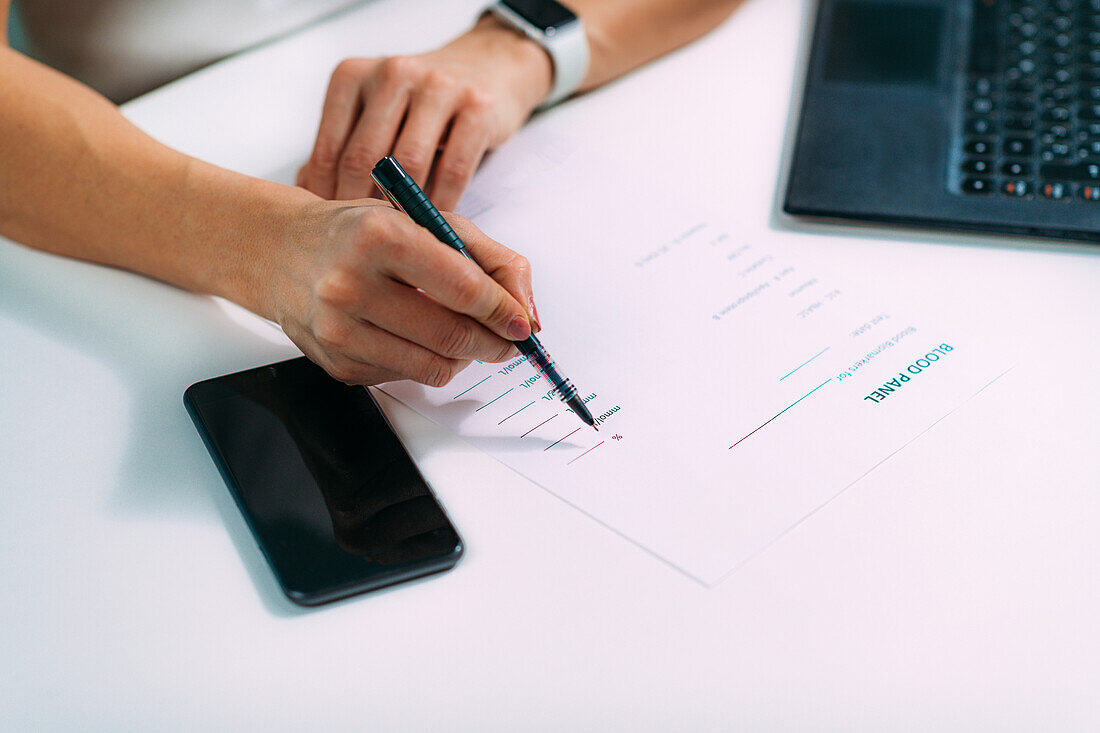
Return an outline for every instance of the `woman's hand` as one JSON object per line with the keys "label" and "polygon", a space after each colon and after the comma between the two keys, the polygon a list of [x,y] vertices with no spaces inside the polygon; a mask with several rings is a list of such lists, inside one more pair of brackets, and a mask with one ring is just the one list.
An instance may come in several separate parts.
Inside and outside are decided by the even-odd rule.
{"label": "woman's hand", "polygon": [[531,273],[526,259],[488,238],[465,219],[454,215],[446,216],[479,264],[470,261],[384,202],[368,199],[351,205],[317,201],[296,219],[298,232],[287,238],[285,250],[276,250],[258,272],[267,302],[262,310],[275,319],[302,351],[337,379],[350,384],[371,384],[408,378],[434,387],[443,386],[472,360],[499,362],[518,355],[513,341],[526,339],[531,333]]}
{"label": "woman's hand", "polygon": [[552,79],[552,64],[545,50],[486,15],[467,33],[441,49],[418,56],[348,59],[339,65],[332,76],[313,153],[298,175],[298,184],[326,199],[352,199],[375,195],[370,173],[378,160],[391,153],[443,211],[455,208],[484,154],[512,136],[549,92]]}

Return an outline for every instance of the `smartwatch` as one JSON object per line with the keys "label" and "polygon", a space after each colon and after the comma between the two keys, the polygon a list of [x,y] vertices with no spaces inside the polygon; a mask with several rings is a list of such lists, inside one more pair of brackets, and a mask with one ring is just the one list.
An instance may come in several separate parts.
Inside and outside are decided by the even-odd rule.
{"label": "smartwatch", "polygon": [[550,55],[553,66],[553,82],[550,92],[539,108],[546,108],[569,96],[580,86],[587,72],[589,60],[589,47],[583,24],[579,17],[569,9],[555,0],[500,0],[485,9],[505,24],[523,34],[543,48]]}

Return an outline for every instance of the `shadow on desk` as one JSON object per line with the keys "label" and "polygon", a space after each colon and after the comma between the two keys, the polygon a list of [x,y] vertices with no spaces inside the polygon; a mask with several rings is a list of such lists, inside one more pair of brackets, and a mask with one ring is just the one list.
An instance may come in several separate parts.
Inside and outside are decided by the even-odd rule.
{"label": "shadow on desk", "polygon": [[[43,253],[0,240],[0,313],[106,368],[130,394],[130,416],[116,428],[128,431],[115,492],[104,503],[105,512],[140,521],[187,518],[212,521],[211,500],[270,611],[284,616],[299,610],[283,597],[183,406],[182,394],[191,383],[213,376],[300,355],[298,350],[277,332],[256,319],[257,329],[246,328],[249,318],[235,324],[217,299],[192,294],[141,276]],[[89,395],[89,404],[95,404],[95,395]]]}

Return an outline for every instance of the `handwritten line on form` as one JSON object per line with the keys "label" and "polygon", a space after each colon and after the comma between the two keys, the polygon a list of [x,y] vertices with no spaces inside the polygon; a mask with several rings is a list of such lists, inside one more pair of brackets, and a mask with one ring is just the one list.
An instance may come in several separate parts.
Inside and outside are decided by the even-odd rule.
{"label": "handwritten line on form", "polygon": [[487,407],[501,398],[515,389],[514,388],[510,388],[497,397],[490,401],[475,409],[475,412],[479,411]]}
{"label": "handwritten line on form", "polygon": [[825,348],[787,374],[781,377],[779,381],[782,381],[796,372],[800,369],[808,364],[824,353],[829,350],[830,346]]}
{"label": "handwritten line on form", "polygon": [[830,378],[816,387],[805,395],[786,407],[774,416],[729,447],[731,449],[761,429],[784,413],[828,383],[832,379]]}
{"label": "handwritten line on form", "polygon": [[502,424],[505,421],[518,414],[529,407],[535,403],[534,400],[523,407],[509,415],[500,421],[498,425]]}
{"label": "handwritten line on form", "polygon": [[550,417],[529,430],[521,435],[520,437],[526,437],[530,433],[549,422],[551,420],[558,416],[555,414]]}
{"label": "handwritten line on form", "polygon": [[582,428],[578,428],[546,447],[544,451],[548,450],[553,447],[557,445],[577,432]]}
{"label": "handwritten line on form", "polygon": [[466,390],[460,393],[451,399],[456,399],[464,395],[478,386],[492,377],[494,375],[489,375],[489,376],[481,380]]}
{"label": "handwritten line on form", "polygon": [[568,461],[566,465],[568,465],[582,457],[596,448],[604,444],[605,441],[601,441],[594,446],[583,452],[583,453]]}

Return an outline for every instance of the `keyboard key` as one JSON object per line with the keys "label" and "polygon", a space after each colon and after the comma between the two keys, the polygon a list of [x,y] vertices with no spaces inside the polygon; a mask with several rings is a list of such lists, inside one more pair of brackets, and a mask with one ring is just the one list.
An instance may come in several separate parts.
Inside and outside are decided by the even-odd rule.
{"label": "keyboard key", "polygon": [[1078,68],[1078,74],[1082,81],[1085,83],[1091,84],[1100,83],[1100,67],[1094,66],[1082,66]]}
{"label": "keyboard key", "polygon": [[971,194],[977,194],[984,195],[993,192],[993,185],[992,180],[988,179],[974,178],[968,178],[963,181],[961,188],[963,192]]}
{"label": "keyboard key", "polygon": [[1065,122],[1069,120],[1071,116],[1070,110],[1067,107],[1054,107],[1045,111],[1042,116],[1042,119],[1047,122]]}
{"label": "keyboard key", "polygon": [[971,80],[970,88],[973,93],[977,96],[987,97],[991,95],[993,87],[991,79],[987,77],[978,77]]}
{"label": "keyboard key", "polygon": [[1034,118],[1029,116],[1007,116],[1004,121],[1004,129],[1015,132],[1025,132],[1034,129]]}
{"label": "keyboard key", "polygon": [[1070,83],[1074,76],[1073,72],[1066,68],[1057,68],[1044,79],[1044,88],[1051,89]]}
{"label": "keyboard key", "polygon": [[1040,154],[1040,159],[1046,163],[1069,163],[1072,151],[1068,143],[1052,143],[1044,148]]}
{"label": "keyboard key", "polygon": [[1005,155],[1016,156],[1027,156],[1033,154],[1033,143],[1031,139],[1016,137],[1009,137],[1004,140],[1003,146]]}
{"label": "keyboard key", "polygon": [[995,146],[990,141],[984,140],[969,140],[964,147],[965,152],[970,155],[981,156],[991,155]]}
{"label": "keyboard key", "polygon": [[981,75],[994,73],[999,70],[999,44],[997,24],[998,9],[992,3],[976,2],[973,6],[973,13],[971,27],[971,42],[969,64],[970,73]]}
{"label": "keyboard key", "polygon": [[976,114],[983,115],[989,114],[993,109],[993,103],[991,99],[987,97],[977,97],[970,103],[971,111]]}
{"label": "keyboard key", "polygon": [[1056,47],[1063,49],[1068,48],[1070,44],[1067,32],[1071,30],[1074,24],[1072,18],[1064,15],[1059,15],[1050,19],[1050,24],[1053,29],[1058,32],[1051,40]]}
{"label": "keyboard key", "polygon": [[988,118],[972,118],[966,122],[966,130],[969,134],[985,136],[993,132],[993,124]]}
{"label": "keyboard key", "polygon": [[1004,183],[1001,190],[1006,195],[1020,198],[1032,195],[1032,186],[1030,182],[1025,180],[1011,180]]}
{"label": "keyboard key", "polygon": [[1064,181],[1100,183],[1100,163],[1055,164],[1042,164],[1039,170],[1041,178],[1048,179],[1056,179]]}
{"label": "keyboard key", "polygon": [[1063,106],[1067,101],[1072,99],[1073,94],[1070,86],[1060,86],[1046,91],[1041,98],[1041,102],[1044,107],[1048,107]]}
{"label": "keyboard key", "polygon": [[1078,199],[1085,201],[1100,202],[1100,186],[1094,185],[1086,185],[1081,187],[1078,193]]}
{"label": "keyboard key", "polygon": [[1052,200],[1064,200],[1069,194],[1067,186],[1062,183],[1048,183],[1040,186],[1040,192],[1044,198]]}
{"label": "keyboard key", "polygon": [[1049,127],[1044,133],[1042,137],[1043,142],[1048,144],[1053,142],[1067,139],[1069,136],[1069,128],[1064,125],[1057,124]]}
{"label": "keyboard key", "polygon": [[967,173],[981,176],[991,174],[993,167],[991,161],[982,159],[971,159],[964,162],[962,166],[962,170]]}
{"label": "keyboard key", "polygon": [[1011,161],[1003,164],[1001,171],[1003,175],[1010,176],[1016,178],[1030,176],[1032,167],[1030,163],[1018,161]]}

